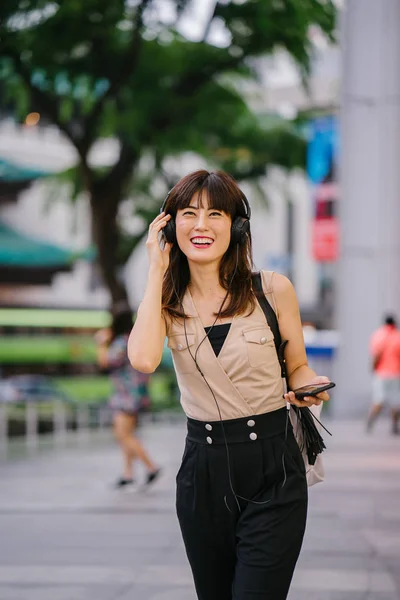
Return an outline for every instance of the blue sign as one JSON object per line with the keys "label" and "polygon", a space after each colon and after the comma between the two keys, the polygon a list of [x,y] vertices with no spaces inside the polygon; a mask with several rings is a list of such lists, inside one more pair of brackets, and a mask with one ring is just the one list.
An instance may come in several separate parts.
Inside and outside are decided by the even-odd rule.
{"label": "blue sign", "polygon": [[338,124],[336,116],[331,115],[329,116],[319,117],[309,122],[309,141],[307,149],[307,173],[312,183],[317,184],[326,179],[332,180],[334,178],[332,173],[338,150]]}

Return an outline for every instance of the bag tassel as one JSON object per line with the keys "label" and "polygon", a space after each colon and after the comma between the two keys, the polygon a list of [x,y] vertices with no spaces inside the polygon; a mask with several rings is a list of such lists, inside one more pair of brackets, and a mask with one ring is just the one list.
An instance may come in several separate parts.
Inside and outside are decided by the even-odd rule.
{"label": "bag tassel", "polygon": [[316,461],[318,454],[322,453],[326,447],[322,437],[319,432],[314,422],[314,418],[318,422],[329,435],[332,435],[313,413],[308,407],[298,407],[292,404],[291,408],[295,411],[297,419],[297,427],[301,427],[301,443],[300,448],[303,452],[305,448],[309,464],[314,465]]}

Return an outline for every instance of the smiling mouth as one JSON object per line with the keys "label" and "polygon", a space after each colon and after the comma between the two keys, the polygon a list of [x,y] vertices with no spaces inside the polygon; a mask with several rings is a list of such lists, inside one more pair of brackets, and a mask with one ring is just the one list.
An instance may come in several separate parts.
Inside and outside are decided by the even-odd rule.
{"label": "smiling mouth", "polygon": [[193,245],[197,248],[207,248],[211,246],[213,244],[214,240],[210,238],[204,237],[195,237],[190,240]]}

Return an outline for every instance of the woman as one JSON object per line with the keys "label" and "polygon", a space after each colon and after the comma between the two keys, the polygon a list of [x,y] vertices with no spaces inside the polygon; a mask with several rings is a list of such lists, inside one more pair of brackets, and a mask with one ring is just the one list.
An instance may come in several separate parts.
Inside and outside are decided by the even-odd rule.
{"label": "woman", "polygon": [[125,488],[134,484],[133,469],[133,463],[135,459],[141,460],[147,469],[146,484],[153,483],[161,472],[148,455],[135,433],[138,425],[138,414],[146,405],[148,401],[147,391],[148,381],[148,376],[133,369],[129,362],[126,350],[128,337],[132,327],[132,315],[129,311],[125,310],[114,314],[111,329],[100,332],[96,336],[98,344],[98,361],[100,366],[109,370],[114,390],[110,403],[113,410],[113,433],[122,450],[124,467],[123,474],[117,481],[116,487]]}
{"label": "woman", "polygon": [[[199,600],[282,600],[286,598],[304,534],[307,508],[307,488],[304,464],[289,421],[286,401],[303,407],[329,399],[327,392],[300,403],[292,392],[284,395],[280,370],[271,330],[252,290],[252,258],[248,203],[235,181],[223,172],[211,173],[201,170],[182,178],[169,193],[161,214],[150,224],[147,243],[150,264],[146,289],[128,345],[128,354],[134,368],[150,374],[160,363],[165,336],[171,349],[183,406],[188,418],[188,432],[182,464],[177,476],[177,513]],[[276,308],[282,337],[287,340],[286,360],[291,390],[310,383],[325,383],[328,378],[316,376],[307,363],[296,295],[288,279],[281,275],[263,272],[263,284],[271,304]],[[160,248],[159,235],[163,230],[166,243]]]}

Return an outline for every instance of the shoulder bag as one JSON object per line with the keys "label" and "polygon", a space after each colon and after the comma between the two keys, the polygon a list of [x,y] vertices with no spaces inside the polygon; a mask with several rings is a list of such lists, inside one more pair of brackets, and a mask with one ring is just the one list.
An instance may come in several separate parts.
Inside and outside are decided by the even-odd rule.
{"label": "shoulder bag", "polygon": [[[329,431],[323,426],[319,419],[322,405],[315,405],[311,407],[298,407],[290,404],[289,414],[293,428],[295,437],[298,443],[304,459],[308,486],[311,486],[324,480],[325,473],[321,454],[326,447],[320,433],[321,427],[331,435]],[[261,274],[259,272],[252,275],[253,289],[260,306],[263,311],[269,326],[274,336],[274,341],[278,358],[281,368],[281,372],[285,389],[290,390],[288,380],[284,355],[285,350],[288,340],[282,341],[277,318],[274,310],[268,301],[265,295],[262,284]]]}

